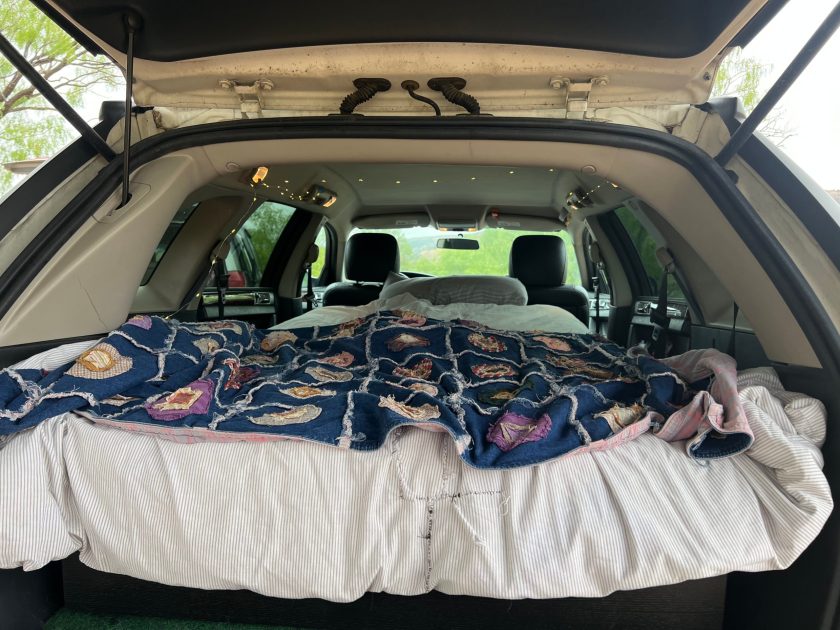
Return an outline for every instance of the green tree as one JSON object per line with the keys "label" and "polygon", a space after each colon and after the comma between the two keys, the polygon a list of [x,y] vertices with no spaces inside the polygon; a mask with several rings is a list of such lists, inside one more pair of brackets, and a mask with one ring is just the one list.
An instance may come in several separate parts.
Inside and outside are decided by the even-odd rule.
{"label": "green tree", "polygon": [[[761,84],[773,67],[754,57],[744,56],[742,49],[734,49],[720,64],[713,87],[712,96],[738,96],[747,112],[751,112],[766,93]],[[797,133],[786,118],[784,107],[776,106],[757,129],[761,133],[779,147],[783,146],[784,142]]]}
{"label": "green tree", "polygon": [[[27,0],[1,0],[0,5],[0,32],[15,45],[21,53],[63,96],[74,107],[80,106],[86,91],[96,84],[115,85],[122,79],[115,66],[105,58],[94,58]],[[75,132],[6,58],[0,55],[0,163],[40,157],[49,157],[75,136]],[[12,174],[4,169],[0,169],[0,195],[12,185]]]}

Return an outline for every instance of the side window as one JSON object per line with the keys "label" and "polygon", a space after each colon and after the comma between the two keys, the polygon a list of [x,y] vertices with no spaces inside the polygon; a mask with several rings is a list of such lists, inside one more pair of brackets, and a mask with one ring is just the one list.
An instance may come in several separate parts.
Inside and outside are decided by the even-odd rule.
{"label": "side window", "polygon": [[[290,206],[275,202],[265,201],[257,208],[234,235],[230,245],[230,250],[225,262],[229,277],[229,287],[234,288],[259,286],[269,258],[280,236],[296,209]],[[211,278],[210,287],[215,283]]]}
{"label": "side window", "polygon": [[[615,213],[625,230],[639,258],[650,289],[650,295],[657,295],[663,272],[663,268],[656,255],[659,245],[645,228],[634,212],[625,207],[617,208]],[[668,294],[669,298],[684,299],[684,295],[672,274],[668,278]]]}
{"label": "side window", "polygon": [[[262,203],[240,227],[230,241],[230,250],[225,262],[229,277],[229,287],[234,288],[259,286],[265,267],[274,247],[288,222],[297,209],[280,203],[266,201]],[[179,209],[156,247],[143,278],[140,284],[145,285],[150,281],[160,262],[200,203],[195,203]],[[215,279],[211,275],[206,286],[215,286]]]}

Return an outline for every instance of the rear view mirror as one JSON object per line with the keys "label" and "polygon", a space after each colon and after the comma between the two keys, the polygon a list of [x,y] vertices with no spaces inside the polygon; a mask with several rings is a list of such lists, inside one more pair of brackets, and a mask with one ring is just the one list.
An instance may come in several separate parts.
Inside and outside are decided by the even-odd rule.
{"label": "rear view mirror", "polygon": [[467,250],[479,250],[479,241],[471,239],[457,238],[442,238],[437,240],[437,248],[442,249]]}

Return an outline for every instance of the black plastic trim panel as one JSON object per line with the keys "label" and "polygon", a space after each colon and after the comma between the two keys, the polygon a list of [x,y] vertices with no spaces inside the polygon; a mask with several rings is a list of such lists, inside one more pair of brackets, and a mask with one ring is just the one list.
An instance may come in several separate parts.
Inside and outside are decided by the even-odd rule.
{"label": "black plastic trim panel", "polygon": [[[403,117],[342,119],[312,118],[239,120],[178,129],[143,140],[136,145],[131,160],[132,170],[165,154],[193,146],[275,139],[330,138],[472,140],[555,142],[609,146],[652,153],[681,165],[693,174],[755,256],[800,324],[822,366],[840,376],[840,335],[815,293],[779,242],[722,168],[711,157],[693,144],[666,134],[633,127],[591,122],[511,118],[465,118],[422,119]],[[0,277],[0,317],[4,316],[15,301],[62,245],[95,211],[121,182],[121,164],[110,163],[44,229]]]}
{"label": "black plastic trim panel", "polygon": [[21,568],[5,570],[0,570],[0,627],[4,630],[39,630],[45,627],[46,622],[64,603],[62,584],[62,563],[52,562],[42,568],[31,571],[25,571]]}
{"label": "black plastic trim panel", "polygon": [[294,250],[293,244],[297,243],[315,216],[312,212],[297,207],[280,234],[268,259],[261,281],[261,286],[270,287],[276,293],[281,277]]}

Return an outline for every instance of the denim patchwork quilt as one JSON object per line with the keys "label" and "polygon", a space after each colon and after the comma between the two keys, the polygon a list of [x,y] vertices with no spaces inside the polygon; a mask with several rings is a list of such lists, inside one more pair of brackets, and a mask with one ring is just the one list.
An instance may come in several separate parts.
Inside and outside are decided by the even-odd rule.
{"label": "denim patchwork quilt", "polygon": [[[450,432],[464,461],[479,468],[515,467],[544,462],[572,452],[611,447],[652,429],[655,433],[711,383],[709,378],[688,384],[672,368],[647,356],[634,356],[600,336],[495,330],[467,320],[438,321],[412,311],[383,311],[339,325],[282,330],[258,330],[243,322],[182,323],[152,316],[135,316],[69,365],[51,372],[6,369],[0,373],[0,436],[20,432],[48,418],[71,410],[98,423],[189,442],[202,441],[297,439],[362,450],[379,448],[392,428],[409,425]],[[738,433],[703,440],[710,455],[731,453]]]}

